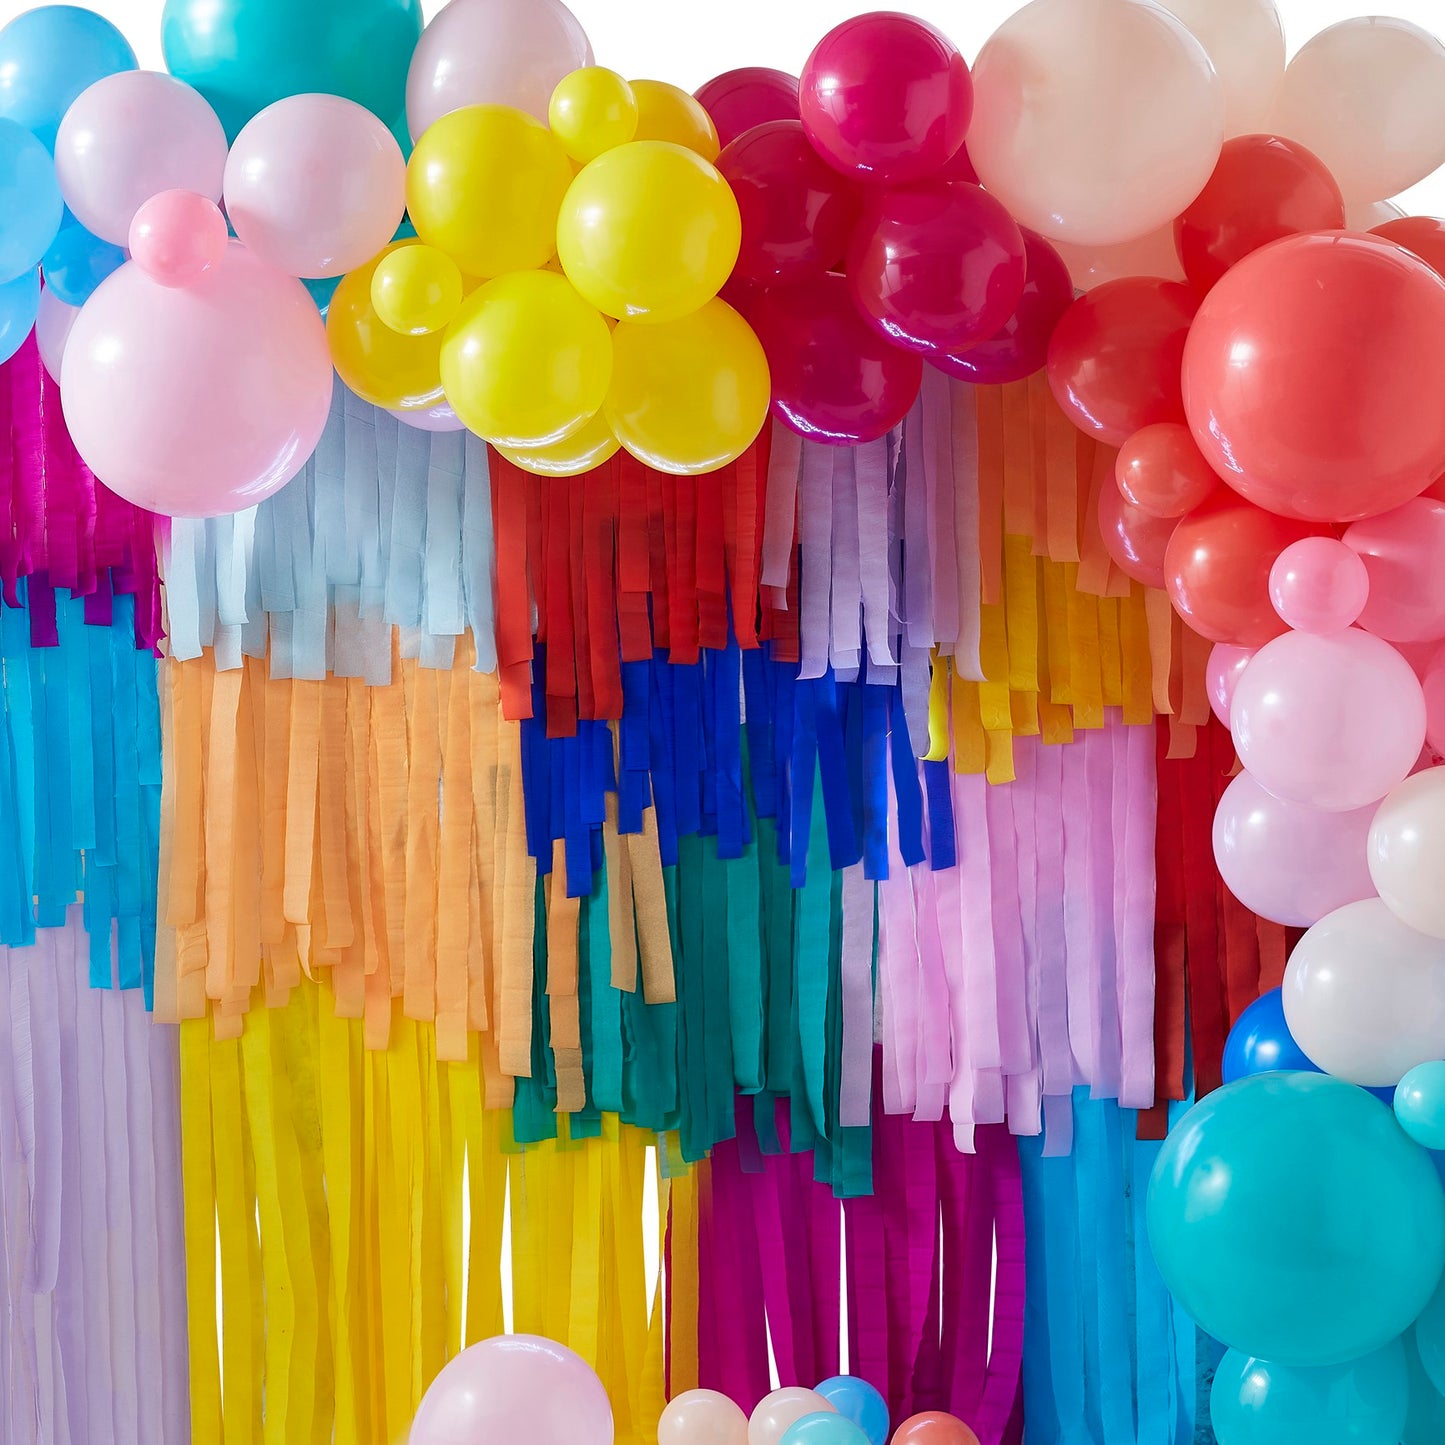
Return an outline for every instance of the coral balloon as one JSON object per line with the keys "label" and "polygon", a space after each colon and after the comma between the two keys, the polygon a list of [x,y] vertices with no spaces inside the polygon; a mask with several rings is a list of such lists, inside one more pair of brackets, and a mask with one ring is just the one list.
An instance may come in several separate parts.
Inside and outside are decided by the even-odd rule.
{"label": "coral balloon", "polygon": [[1078,290],[1087,292],[1110,281],[1142,276],[1174,281],[1185,281],[1185,275],[1175,247],[1172,220],[1157,230],[1129,242],[1106,246],[1072,245],[1059,239],[1052,242],[1067,266]]}
{"label": "coral balloon", "polygon": [[1158,518],[1178,518],[1201,505],[1220,487],[1219,479],[1197,448],[1187,425],[1166,421],[1140,429],[1125,441],[1116,459],[1115,472],[1116,485],[1125,500]]}
{"label": "coral balloon", "polygon": [[1344,533],[1344,544],[1359,554],[1368,575],[1369,597],[1360,616],[1360,625],[1376,635],[1395,642],[1431,641],[1445,636],[1445,600],[1438,582],[1445,573],[1445,503],[1423,495],[1386,514],[1352,524]]}
{"label": "coral balloon", "polygon": [[786,1431],[798,1420],[807,1415],[832,1411],[832,1406],[814,1391],[799,1387],[785,1387],[769,1393],[755,1408],[749,1420],[748,1431],[748,1445],[779,1445]]}
{"label": "coral balloon", "polygon": [[634,139],[638,128],[639,106],[633,87],[620,75],[603,67],[587,66],[574,71],[562,79],[553,91],[548,107],[548,124],[570,158],[580,164],[585,164],[604,152]]}
{"label": "coral balloon", "polygon": [[1341,229],[1345,224],[1344,202],[1334,178],[1319,159],[1297,142],[1274,135],[1242,135],[1226,142],[1207,185],[1174,222],[1175,241],[1189,282],[1202,292],[1213,286],[1230,267],[1271,241],[1303,232]]}
{"label": "coral balloon", "polygon": [[214,202],[191,191],[163,191],[144,203],[136,213],[130,228],[129,247],[133,261],[153,280],[169,288],[191,285],[224,259],[229,242],[225,218]]}
{"label": "coral balloon", "polygon": [[1445,768],[1435,766],[1405,779],[1384,798],[1375,813],[1368,844],[1369,871],[1380,897],[1397,917],[1410,927],[1435,939],[1445,939],[1445,892],[1439,885],[1445,870]]}
{"label": "coral balloon", "polygon": [[372,273],[371,298],[376,314],[391,329],[404,335],[418,336],[440,331],[455,319],[462,306],[464,291],[463,277],[455,262],[443,252],[421,244],[396,246],[380,258]]}
{"label": "coral balloon", "polygon": [[1157,6],[1132,0],[1033,0],[1004,22],[985,45],[974,67],[975,115],[968,137],[969,154],[983,184],[1025,225],[1049,238],[1095,247],[1131,242],[1170,222],[1202,189],[1217,161],[1224,132],[1224,90],[1203,48],[1178,20]]}
{"label": "coral balloon", "polygon": [[1289,545],[1279,554],[1271,570],[1269,580],[1270,599],[1277,613],[1288,626],[1300,631],[1326,634],[1342,631],[1357,621],[1369,595],[1369,577],[1359,556],[1342,542],[1332,537],[1309,537]]}
{"label": "coral balloon", "polygon": [[667,82],[643,79],[631,82],[638,109],[637,140],[665,141],[683,146],[712,163],[718,158],[721,146],[714,123],[705,108],[690,94]]}
{"label": "coral balloon", "polygon": [[1183,370],[1184,403],[1197,443],[1215,470],[1244,497],[1280,515],[1344,522],[1391,510],[1416,495],[1445,470],[1445,411],[1430,400],[1445,389],[1445,282],[1413,255],[1373,238],[1336,233],[1291,237],[1248,256],[1216,285],[1202,304],[1185,347]]}
{"label": "coral balloon", "polygon": [[728,1396],[714,1390],[694,1389],[677,1394],[663,1410],[657,1429],[658,1445],[748,1445],[748,1418],[737,1404]]}
{"label": "coral balloon", "polygon": [[266,266],[234,242],[224,260],[185,289],[159,286],[137,265],[122,266],[90,299],[72,326],[62,365],[62,396],[66,421],[81,457],[106,486],[140,507],[171,516],[214,516],[251,506],[277,491],[303,467],[320,438],[331,406],[332,374],[324,330],[314,305],[299,283]]}
{"label": "coral balloon", "polygon": [[1130,577],[1149,587],[1161,588],[1165,586],[1167,549],[1176,526],[1175,519],[1162,519],[1132,504],[1114,487],[1104,486],[1099,489],[1097,509],[1098,526],[1106,549],[1114,563]]}
{"label": "coral balloon", "polygon": [[710,114],[724,148],[753,127],[777,120],[799,120],[800,112],[797,78],[778,70],[762,67],[746,67],[726,72],[708,81],[695,92],[695,97]]}
{"label": "coral balloon", "polygon": [[620,445],[603,412],[598,412],[577,431],[560,441],[541,447],[513,448],[497,446],[499,453],[519,468],[538,475],[568,477],[583,474],[603,464],[618,451]]}
{"label": "coral balloon", "polygon": [[1161,422],[1183,422],[1185,415],[1180,386],[1180,362],[1199,301],[1188,286],[1142,277],[1105,283],[1074,302],[1058,323],[1048,348],[1048,376],[1054,396],[1077,426],[1112,446],[1122,446],[1138,429]]}
{"label": "coral balloon", "polygon": [[1405,248],[1420,258],[1438,274],[1445,278],[1445,222],[1437,218],[1398,215],[1373,226],[1371,233]]}
{"label": "coral balloon", "polygon": [[918,1413],[902,1422],[893,1436],[893,1445],[980,1445],[976,1433],[955,1416],[939,1411]]}
{"label": "coral balloon", "polygon": [[900,423],[919,395],[923,369],[922,358],[891,345],[863,321],[852,301],[845,277],[830,274],[763,293],[750,314],[767,355],[772,377],[774,414],[797,433],[816,441],[848,445],[878,439]]}
{"label": "coral balloon", "polygon": [[805,63],[799,86],[801,120],[812,144],[828,163],[840,171],[877,184],[899,186],[926,179],[941,170],[964,142],[972,112],[972,82],[963,56],[942,33],[922,20],[890,12],[876,12],[844,20],[821,40]]}
{"label": "coral balloon", "polygon": [[1285,71],[1286,49],[1283,25],[1275,0],[1159,0],[1163,7],[1180,19],[1206,50],[1225,91],[1225,135],[1234,136],[1264,130],[1281,86]]}
{"label": "coral balloon", "polygon": [[1233,697],[1239,678],[1258,649],[1216,642],[1209,655],[1206,665],[1205,683],[1211,709],[1220,722],[1228,728]]}

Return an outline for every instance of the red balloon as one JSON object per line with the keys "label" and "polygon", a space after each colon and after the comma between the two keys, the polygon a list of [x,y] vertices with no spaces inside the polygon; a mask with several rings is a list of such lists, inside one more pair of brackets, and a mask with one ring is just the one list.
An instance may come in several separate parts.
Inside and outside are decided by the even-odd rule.
{"label": "red balloon", "polygon": [[1130,577],[1149,587],[1164,588],[1166,579],[1165,568],[1166,549],[1176,525],[1176,519],[1162,519],[1127,501],[1116,487],[1105,485],[1099,488],[1097,520],[1105,547],[1114,563]]}
{"label": "red balloon", "polygon": [[1228,139],[1205,189],[1173,223],[1176,248],[1189,281],[1201,292],[1209,290],[1233,265],[1269,242],[1303,232],[1343,229],[1346,221],[1342,192],[1324,163],[1302,145],[1274,135],[1252,134]]}
{"label": "red balloon", "polygon": [[1039,371],[1046,363],[1050,338],[1058,322],[1073,301],[1073,284],[1067,266],[1054,248],[1034,232],[1021,228],[1025,253],[1025,279],[1023,291],[1011,317],[991,337],[962,352],[944,353],[933,356],[933,363],[948,374],[977,384],[1001,384],[1020,380]]}
{"label": "red balloon", "polygon": [[1167,590],[1177,611],[1197,633],[1213,642],[1255,648],[1288,629],[1271,604],[1268,581],[1273,563],[1285,547],[1308,536],[1321,535],[1324,529],[1268,513],[1222,487],[1217,494],[1174,524],[1175,529],[1166,550],[1164,571]]}
{"label": "red balloon", "polygon": [[750,319],[764,347],[771,373],[774,414],[793,430],[810,439],[837,444],[854,444],[878,439],[903,420],[918,395],[922,377],[922,357],[893,346],[865,323],[854,306],[845,277],[833,273],[765,292],[754,307]]}
{"label": "red balloon", "polygon": [[1025,248],[1022,234],[1001,202],[979,187],[957,182],[878,192],[869,198],[848,250],[847,271],[859,309],[881,335],[899,345],[924,352],[964,350],[994,335],[1007,321],[1020,301],[1025,282]]}
{"label": "red balloon", "polygon": [[965,141],[933,179],[947,181],[960,181],[972,184],[980,184],[979,178],[970,156]]}
{"label": "red balloon", "polygon": [[775,120],[799,119],[798,82],[796,78],[778,70],[764,67],[746,67],[726,72],[708,81],[695,92],[695,97],[712,118],[721,145],[726,146],[739,136],[756,126]]}
{"label": "red balloon", "polygon": [[1157,518],[1177,519],[1202,504],[1222,484],[1199,450],[1188,427],[1180,423],[1161,423],[1146,427],[1128,438],[1118,455],[1115,470],[1117,489],[1125,500]]}
{"label": "red balloon", "polygon": [[1248,257],[1222,279],[1203,302],[1188,339],[1183,366],[1184,403],[1197,443],[1215,471],[1244,497],[1280,515],[1345,523],[1392,509],[1420,493],[1445,467],[1445,281],[1413,254],[1375,237],[1336,232],[1287,238]]}
{"label": "red balloon", "polygon": [[972,80],[962,54],[942,33],[924,21],[896,13],[876,12],[848,19],[828,33],[809,56],[799,86],[801,118],[810,140],[830,166],[874,183],[897,186],[923,180],[939,172],[962,146],[972,111]]}
{"label": "red balloon", "polygon": [[754,127],[725,147],[716,163],[736,197],[741,214],[742,238],[735,274],[766,286],[828,271],[841,260],[860,209],[855,189],[813,151],[798,121],[780,120]]}
{"label": "red balloon", "polygon": [[1370,234],[1386,239],[1404,248],[1420,258],[1438,274],[1445,278],[1445,220],[1431,217],[1403,217],[1386,222],[1372,229]]}
{"label": "red balloon", "polygon": [[1102,284],[1073,302],[1056,326],[1048,351],[1048,376],[1053,394],[1076,426],[1112,446],[1120,446],[1138,429],[1160,422],[1184,422],[1185,414],[1180,385],[1180,364],[1192,320],[1199,304],[1196,294],[1184,284],[1149,277],[1130,277]]}

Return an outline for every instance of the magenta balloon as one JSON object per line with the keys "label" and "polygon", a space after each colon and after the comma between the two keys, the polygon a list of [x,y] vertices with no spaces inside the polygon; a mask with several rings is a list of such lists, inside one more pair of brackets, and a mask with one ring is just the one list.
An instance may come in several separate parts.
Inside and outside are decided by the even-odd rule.
{"label": "magenta balloon", "polygon": [[708,81],[693,94],[712,118],[722,146],[726,146],[752,128],[775,120],[798,120],[800,115],[797,79],[781,71],[764,67],[746,67],[726,72]]}
{"label": "magenta balloon", "polygon": [[462,1351],[441,1370],[424,1396],[407,1438],[409,1445],[544,1445],[613,1445],[614,1427],[608,1396],[596,1374],[579,1355],[559,1343],[533,1335],[517,1334],[489,1338]]}
{"label": "magenta balloon", "polygon": [[1052,331],[1075,297],[1070,273],[1056,250],[1035,232],[1021,230],[1025,251],[1025,278],[1023,291],[1010,317],[994,335],[964,351],[942,353],[932,357],[934,364],[952,376],[978,384],[1003,384],[1027,378],[1045,367]]}
{"label": "magenta balloon", "polygon": [[1246,771],[1231,781],[1217,806],[1213,826],[1214,857],[1224,882],[1239,901],[1260,916],[1291,927],[1309,927],[1334,909],[1375,895],[1368,865],[1367,840],[1375,805],[1349,811],[1329,812],[1281,799],[1268,792]]}
{"label": "magenta balloon", "polygon": [[942,33],[922,20],[890,12],[875,12],[846,20],[829,32],[808,57],[799,85],[801,118],[810,140],[831,166],[874,183],[897,186],[923,180],[939,172],[963,144],[972,112],[972,81],[961,53]]}
{"label": "magenta balloon", "polygon": [[893,346],[866,324],[853,304],[845,277],[830,273],[795,285],[769,289],[749,309],[749,319],[764,346],[771,374],[774,414],[793,430],[810,439],[835,444],[853,444],[877,439],[902,421],[918,395],[922,378],[923,358]]}
{"label": "magenta balloon", "polygon": [[1238,681],[1231,709],[1231,729],[1239,760],[1267,790],[1287,800],[1329,811],[1349,811],[1375,802],[1408,775],[1418,759],[1425,736],[1425,703],[1420,684],[1408,662],[1389,644],[1357,628],[1329,635],[1290,631],[1262,646]]}
{"label": "magenta balloon", "polygon": [[857,305],[879,334],[898,345],[926,353],[963,351],[995,334],[1012,315],[1022,295],[1025,281],[1024,237],[1001,204],[981,188],[956,181],[882,192],[869,197],[848,249],[846,269]]}
{"label": "magenta balloon", "polygon": [[1359,618],[1361,627],[1393,642],[1427,641],[1445,637],[1445,546],[1445,502],[1420,496],[1390,512],[1352,524],[1344,533],[1343,543],[1361,556],[1369,579],[1369,598]]}
{"label": "magenta balloon", "polygon": [[1239,678],[1258,649],[1217,642],[1212,648],[1206,663],[1206,690],[1213,713],[1228,728],[1230,721],[1230,709]]}
{"label": "magenta balloon", "polygon": [[1166,580],[1165,560],[1169,541],[1178,523],[1176,519],[1161,519],[1125,499],[1116,486],[1104,485],[1099,488],[1097,515],[1100,534],[1111,559],[1126,575],[1148,587],[1164,588]]}
{"label": "magenta balloon", "polygon": [[266,266],[233,241],[223,261],[188,288],[161,287],[131,262],[104,280],[76,318],[65,349],[61,388],[65,417],[79,453],[99,479],[130,502],[165,515],[201,517],[231,513],[271,496],[300,470],[316,446],[329,414],[333,375],[323,322],[302,284]]}
{"label": "magenta balloon", "polygon": [[1331,633],[1344,630],[1359,619],[1369,596],[1370,582],[1362,559],[1344,543],[1333,537],[1308,537],[1287,546],[1274,561],[1269,578],[1270,600],[1281,619],[1290,627],[1306,632]]}
{"label": "magenta balloon", "polygon": [[166,287],[190,286],[224,259],[228,244],[227,221],[213,201],[192,191],[174,190],[162,192],[145,202],[135,214],[130,230],[129,247],[132,259],[151,279]]}
{"label": "magenta balloon", "polygon": [[947,181],[961,181],[976,185],[981,184],[965,141],[933,179]]}

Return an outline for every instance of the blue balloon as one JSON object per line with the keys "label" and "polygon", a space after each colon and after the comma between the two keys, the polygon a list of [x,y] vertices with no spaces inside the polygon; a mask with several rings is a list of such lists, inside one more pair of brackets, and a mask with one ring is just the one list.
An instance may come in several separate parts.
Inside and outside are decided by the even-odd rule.
{"label": "blue balloon", "polygon": [[840,1375],[824,1380],[815,1387],[815,1391],[830,1403],[838,1414],[858,1425],[873,1445],[887,1445],[889,1433],[890,1417],[886,1401],[880,1392],[865,1379],[849,1375]]}
{"label": "blue balloon", "polygon": [[1405,1132],[1421,1146],[1434,1151],[1445,1150],[1445,1062],[1431,1061],[1423,1063],[1408,1071],[1401,1079],[1394,1096],[1394,1107],[1397,1118]]}
{"label": "blue balloon", "polygon": [[40,295],[39,272],[32,270],[10,282],[0,286],[0,363],[8,361],[21,347],[33,328],[38,310]]}
{"label": "blue balloon", "polygon": [[125,254],[120,248],[100,239],[76,222],[62,227],[44,258],[43,267],[46,286],[60,301],[72,306],[82,306],[104,279],[125,263]]}
{"label": "blue balloon", "polygon": [[1227,1352],[1216,1373],[1211,1392],[1211,1419],[1219,1445],[1398,1445],[1409,1409],[1409,1377],[1405,1353],[1397,1340],[1374,1353],[1340,1365],[1306,1368],[1292,1367],[1250,1358],[1233,1349]]}
{"label": "blue balloon", "polygon": [[52,153],[60,121],[76,97],[93,83],[109,75],[138,68],[136,55],[120,31],[100,14],[70,5],[47,5],[24,12],[0,29],[0,117],[11,119],[33,133]]}
{"label": "blue balloon", "polygon": [[0,285],[36,268],[60,228],[63,206],[53,160],[48,150],[27,130],[12,120],[0,118]]}
{"label": "blue balloon", "polygon": [[838,1413],[830,1412],[815,1412],[800,1417],[782,1435],[779,1445],[869,1445],[869,1438],[859,1426]]}
{"label": "blue balloon", "polygon": [[1407,1139],[1390,1112],[1360,1089],[1324,1074],[1273,1072],[1243,1078],[1207,1096],[1180,1121],[1160,1150],[1147,1193],[1148,1236],[1164,1283],[1202,1328],[1226,1346],[1281,1364],[1307,1366],[1340,1364],[1375,1351],[1402,1334],[1429,1301],[1445,1267],[1445,1194],[1430,1155]]}

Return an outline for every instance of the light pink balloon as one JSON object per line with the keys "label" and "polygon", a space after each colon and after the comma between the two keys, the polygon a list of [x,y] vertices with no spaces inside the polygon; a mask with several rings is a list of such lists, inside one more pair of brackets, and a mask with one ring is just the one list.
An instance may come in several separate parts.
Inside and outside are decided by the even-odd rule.
{"label": "light pink balloon", "polygon": [[1308,537],[1289,545],[1278,556],[1271,569],[1269,580],[1270,600],[1281,619],[1293,629],[1318,633],[1334,633],[1351,626],[1360,616],[1369,596],[1370,584],[1365,565],[1357,553],[1333,537]]}
{"label": "light pink balloon", "polygon": [[131,262],[106,279],[81,310],[66,347],[61,379],[64,414],[81,457],[108,487],[138,505],[169,516],[223,515],[255,504],[275,492],[299,471],[315,448],[328,418],[333,378],[324,325],[305,288],[232,242],[223,261],[188,288],[161,287]]}
{"label": "light pink balloon", "polygon": [[56,170],[63,198],[80,223],[102,239],[123,247],[127,245],[131,223],[141,204],[164,190],[185,189],[219,202],[227,153],[225,133],[214,111],[197,90],[170,75],[152,71],[128,71],[105,77],[80,93],[60,124],[55,147]]}
{"label": "light pink balloon", "polygon": [[62,360],[71,329],[81,309],[62,302],[48,289],[42,289],[35,327],[36,340],[41,361],[52,380],[59,382]]}
{"label": "light pink balloon", "polygon": [[1426,707],[1427,725],[1426,733],[1427,743],[1435,755],[1445,757],[1445,647],[1437,648],[1420,673]]}
{"label": "light pink balloon", "polygon": [[1213,827],[1214,856],[1222,878],[1236,898],[1254,913],[1287,926],[1307,927],[1343,905],[1375,895],[1367,861],[1366,841],[1375,806],[1344,812],[1326,812],[1278,798],[1266,791],[1248,772],[1242,772],[1230,784],[1217,806]]}
{"label": "light pink balloon", "polygon": [[812,1390],[800,1387],[785,1387],[773,1391],[762,1399],[753,1411],[748,1424],[748,1445],[778,1445],[788,1428],[805,1415],[813,1413],[836,1413],[835,1407],[824,1397]]}
{"label": "light pink balloon", "polygon": [[465,425],[457,416],[449,404],[443,403],[435,407],[424,410],[390,410],[389,414],[406,425],[418,430],[433,433],[450,433],[466,430]]}
{"label": "light pink balloon", "polygon": [[607,1394],[596,1374],[581,1357],[561,1344],[537,1336],[518,1334],[489,1338],[462,1351],[442,1369],[423,1398],[407,1438],[408,1445],[512,1445],[611,1445],[615,1430]]}
{"label": "light pink balloon", "polygon": [[363,265],[391,242],[405,210],[405,161],[394,137],[376,116],[353,101],[329,94],[301,94],[278,101],[258,113],[237,136],[225,168],[224,189],[227,212],[239,238],[263,260],[292,275],[309,278],[336,276]]}
{"label": "light pink balloon", "polygon": [[1220,643],[1213,646],[1206,664],[1206,689],[1212,710],[1217,718],[1228,728],[1230,721],[1230,708],[1239,678],[1258,649]]}
{"label": "light pink balloon", "polygon": [[1445,636],[1445,502],[1420,496],[1390,512],[1352,524],[1344,533],[1344,543],[1362,556],[1369,578],[1369,598],[1359,618],[1360,626],[1390,641],[1429,641]]}
{"label": "light pink balloon", "polygon": [[1389,644],[1355,627],[1329,636],[1291,631],[1263,645],[1238,681],[1231,708],[1231,729],[1240,762],[1267,790],[1289,800],[1328,811],[1348,811],[1374,803],[1411,772],[1419,757],[1425,734],[1425,705],[1420,683],[1404,658]]}
{"label": "light pink balloon", "polygon": [[407,120],[414,141],[442,115],[466,106],[488,103],[514,106],[546,124],[551,95],[557,84],[571,71],[594,64],[592,48],[580,23],[560,0],[452,0],[427,26],[411,59],[407,85]]}
{"label": "light pink balloon", "polygon": [[141,206],[131,224],[129,247],[132,260],[153,280],[169,288],[194,284],[200,277],[223,260],[229,243],[225,218],[214,202],[194,192],[173,189],[152,197]]}
{"label": "light pink balloon", "polygon": [[1076,288],[1084,293],[1110,281],[1137,276],[1147,276],[1182,282],[1186,279],[1175,245],[1172,222],[1133,241],[1107,246],[1076,245],[1061,241],[1051,242],[1067,266]]}
{"label": "light pink balloon", "polygon": [[695,1389],[678,1394],[665,1408],[658,1423],[657,1445],[748,1445],[748,1417],[730,1397],[713,1390]]}

